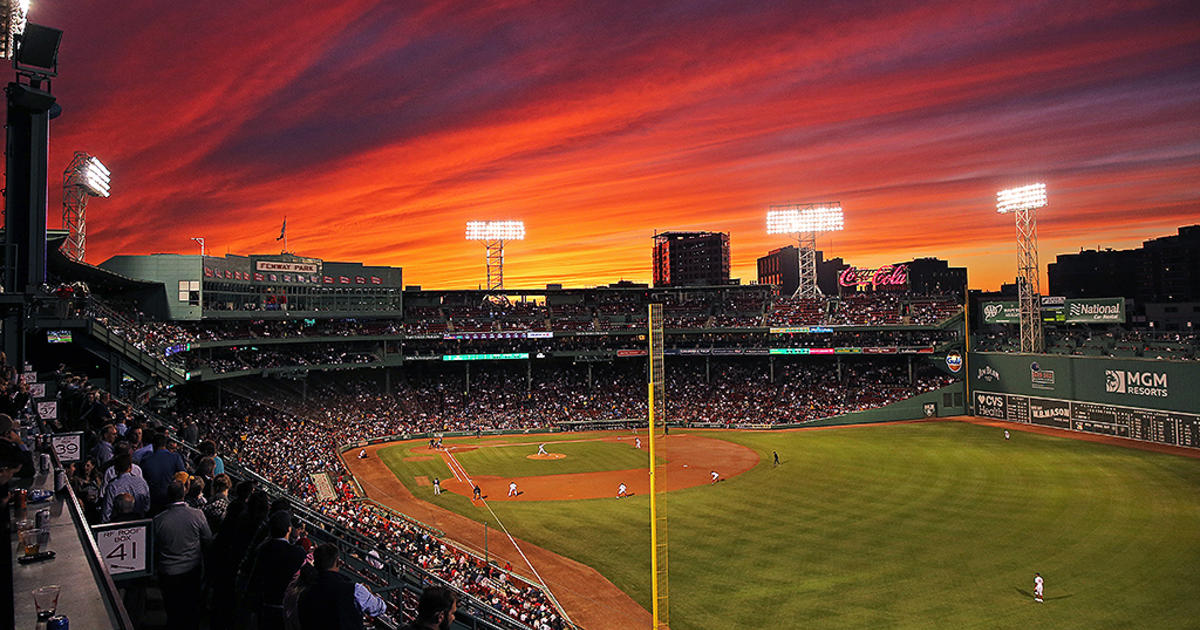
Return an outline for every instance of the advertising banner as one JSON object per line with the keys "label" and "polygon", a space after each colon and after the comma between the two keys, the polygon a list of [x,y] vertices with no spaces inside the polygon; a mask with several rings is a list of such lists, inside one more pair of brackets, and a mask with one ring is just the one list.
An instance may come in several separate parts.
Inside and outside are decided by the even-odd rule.
{"label": "advertising banner", "polygon": [[1065,310],[1065,323],[1124,323],[1126,320],[1124,298],[1103,298],[1083,299],[1066,299]]}
{"label": "advertising banner", "polygon": [[1019,304],[1015,301],[1004,301],[1002,302],[986,302],[982,303],[982,311],[984,318],[984,323],[989,324],[1019,324],[1020,320]]}
{"label": "advertising banner", "polygon": [[1062,356],[995,353],[971,353],[969,376],[972,390],[985,390],[1039,397],[1048,397],[1200,414],[1200,389],[1193,385],[1200,382],[1200,362]]}

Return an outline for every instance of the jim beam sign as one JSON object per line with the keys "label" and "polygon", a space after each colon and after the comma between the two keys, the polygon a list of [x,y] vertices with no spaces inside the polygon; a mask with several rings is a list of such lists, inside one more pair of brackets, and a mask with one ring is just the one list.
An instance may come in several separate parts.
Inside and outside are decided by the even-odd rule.
{"label": "jim beam sign", "polygon": [[1168,397],[1168,383],[1167,374],[1147,371],[1109,370],[1105,370],[1105,391],[1108,393],[1131,396]]}

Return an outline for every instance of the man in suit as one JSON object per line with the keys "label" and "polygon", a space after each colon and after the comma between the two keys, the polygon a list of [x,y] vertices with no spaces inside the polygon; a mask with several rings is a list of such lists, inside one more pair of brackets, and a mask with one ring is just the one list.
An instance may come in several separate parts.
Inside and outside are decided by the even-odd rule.
{"label": "man in suit", "polygon": [[299,570],[307,555],[301,547],[288,542],[292,529],[290,512],[281,510],[271,514],[268,520],[270,538],[257,547],[250,577],[249,590],[253,600],[258,601],[258,629],[263,630],[283,630],[283,598],[288,585]]}

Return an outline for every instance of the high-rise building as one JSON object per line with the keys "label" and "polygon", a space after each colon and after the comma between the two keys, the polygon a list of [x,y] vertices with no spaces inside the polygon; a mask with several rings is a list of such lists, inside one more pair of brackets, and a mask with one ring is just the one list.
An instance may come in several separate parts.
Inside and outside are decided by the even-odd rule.
{"label": "high-rise building", "polygon": [[721,232],[688,232],[672,231],[654,234],[653,267],[653,282],[655,287],[686,286],[706,286],[730,284],[730,261],[729,234]]}
{"label": "high-rise building", "polygon": [[799,249],[795,246],[787,246],[770,251],[767,255],[757,259],[757,280],[759,284],[768,284],[775,286],[779,295],[790,296],[795,292],[799,284]]}
{"label": "high-rise building", "polygon": [[[769,284],[777,287],[776,295],[790,296],[794,294],[799,284],[799,248],[790,245],[770,251],[767,255],[757,259],[757,279],[759,284]],[[823,251],[817,250],[816,255],[818,286],[825,295],[838,295],[838,275],[845,266],[841,258],[823,260]]]}
{"label": "high-rise building", "polygon": [[1120,297],[1135,298],[1139,303],[1200,302],[1200,224],[1180,228],[1177,234],[1145,241],[1141,248],[1126,250],[1083,250],[1076,254],[1059,255],[1048,267],[1049,294],[1070,297]]}
{"label": "high-rise building", "polygon": [[899,264],[908,266],[909,292],[920,295],[963,295],[967,285],[967,269],[963,267],[950,267],[947,261],[931,257],[925,257]]}

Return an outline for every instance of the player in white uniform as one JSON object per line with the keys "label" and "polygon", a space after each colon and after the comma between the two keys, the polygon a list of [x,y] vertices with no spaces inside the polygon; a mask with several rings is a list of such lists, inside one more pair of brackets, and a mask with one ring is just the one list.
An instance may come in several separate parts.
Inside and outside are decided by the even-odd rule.
{"label": "player in white uniform", "polygon": [[640,437],[635,437],[635,448],[640,449],[642,448]]}
{"label": "player in white uniform", "polygon": [[366,448],[362,449],[361,449],[359,454],[358,455],[358,459],[363,459],[367,457],[367,455],[365,449]]}
{"label": "player in white uniform", "polygon": [[508,497],[513,497],[518,495],[517,484],[513,480],[509,485]]}
{"label": "player in white uniform", "polygon": [[1004,432],[1004,436],[1005,440],[1009,440],[1010,438],[1010,434],[1008,430],[1005,430]]}
{"label": "player in white uniform", "polygon": [[545,449],[545,444],[543,443],[539,445],[537,455],[546,455],[548,454]]}
{"label": "player in white uniform", "polygon": [[627,496],[627,487],[625,483],[620,483],[618,487],[617,498],[622,498]]}
{"label": "player in white uniform", "polygon": [[717,471],[715,471],[715,470],[711,472],[711,480],[710,485],[714,484],[719,481],[720,477]]}
{"label": "player in white uniform", "polygon": [[434,477],[432,485],[433,487],[434,495],[440,495],[442,491],[440,484],[440,480],[438,477]]}
{"label": "player in white uniform", "polygon": [[1044,603],[1043,598],[1043,587],[1044,583],[1043,579],[1040,575],[1040,573],[1035,573],[1034,586],[1034,598],[1036,603]]}

